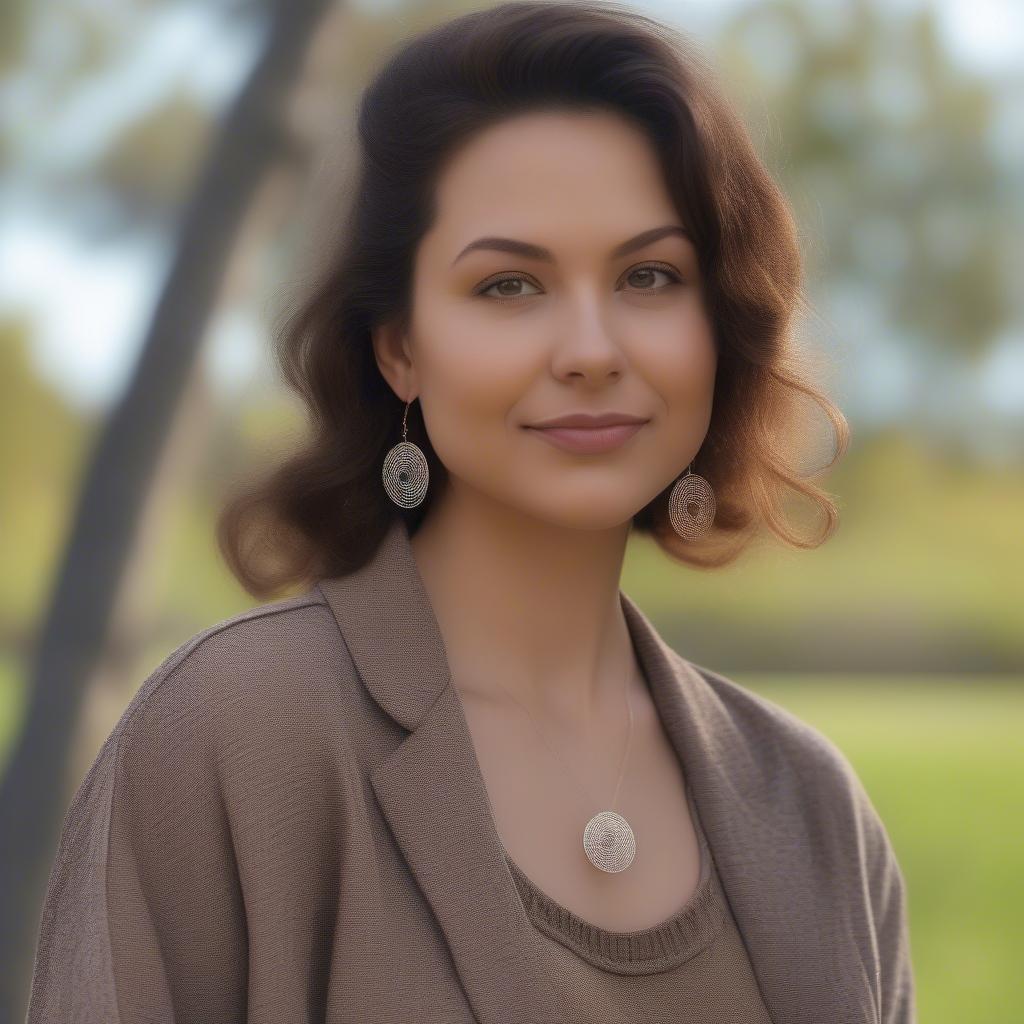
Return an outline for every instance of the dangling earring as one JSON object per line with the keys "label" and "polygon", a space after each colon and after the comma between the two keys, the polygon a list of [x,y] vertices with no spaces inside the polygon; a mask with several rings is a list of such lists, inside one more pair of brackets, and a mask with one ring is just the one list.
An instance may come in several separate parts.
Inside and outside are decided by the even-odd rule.
{"label": "dangling earring", "polygon": [[428,463],[422,450],[415,443],[407,441],[407,417],[410,403],[407,402],[403,418],[403,440],[390,449],[383,462],[382,477],[385,489],[388,495],[395,504],[404,508],[411,508],[420,504],[425,496],[429,481]]}
{"label": "dangling earring", "polygon": [[669,516],[673,528],[678,535],[688,540],[699,540],[708,532],[714,519],[716,506],[714,492],[705,477],[691,473],[692,462],[686,473],[677,480],[669,496]]}

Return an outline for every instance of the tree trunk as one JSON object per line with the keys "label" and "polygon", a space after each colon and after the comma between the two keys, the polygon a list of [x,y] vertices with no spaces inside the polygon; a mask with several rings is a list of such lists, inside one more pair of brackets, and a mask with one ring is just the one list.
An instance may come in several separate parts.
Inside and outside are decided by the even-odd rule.
{"label": "tree trunk", "polygon": [[100,430],[86,466],[64,553],[58,568],[52,600],[40,628],[29,678],[27,714],[0,786],[0,884],[0,985],[0,1019],[14,1021],[24,1017],[44,889],[64,814],[67,763],[86,688],[100,658],[117,592],[132,549],[138,520],[178,404],[197,357],[228,258],[250,202],[263,177],[287,149],[286,103],[302,71],[303,61],[319,22],[331,6],[328,0],[277,0],[269,6],[265,42],[253,69],[222,122],[181,221],[174,259],[155,309],[129,385]]}

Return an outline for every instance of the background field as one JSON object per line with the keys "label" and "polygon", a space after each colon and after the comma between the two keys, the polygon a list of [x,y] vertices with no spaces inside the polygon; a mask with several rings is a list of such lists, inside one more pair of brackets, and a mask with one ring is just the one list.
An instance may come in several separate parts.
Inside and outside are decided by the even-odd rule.
{"label": "background field", "polygon": [[1019,826],[1024,808],[1024,699],[1021,676],[992,681],[964,678],[814,676],[798,680],[744,673],[735,677],[815,725],[838,744],[857,770],[886,825],[907,880],[914,961],[919,990],[919,1020],[937,1022],[1019,1020],[1024,998],[1019,969],[1021,918],[1024,908],[1019,881],[1021,862]]}

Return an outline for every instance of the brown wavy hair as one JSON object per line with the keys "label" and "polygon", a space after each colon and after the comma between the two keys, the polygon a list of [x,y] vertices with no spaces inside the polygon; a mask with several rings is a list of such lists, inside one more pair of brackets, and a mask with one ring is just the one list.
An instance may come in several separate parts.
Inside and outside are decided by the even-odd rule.
{"label": "brown wavy hair", "polygon": [[[309,435],[280,462],[238,485],[219,513],[216,538],[230,569],[250,594],[261,599],[356,569],[370,559],[395,515],[404,516],[412,534],[447,476],[432,447],[416,402],[409,408],[408,433],[429,460],[430,488],[420,507],[400,510],[387,496],[380,477],[385,454],[400,438],[404,406],[375,365],[370,330],[387,322],[409,325],[414,251],[435,217],[434,188],[447,159],[478,132],[515,113],[550,109],[616,112],[644,130],[656,150],[668,189],[697,249],[718,356],[711,425],[692,466],[714,489],[717,509],[713,527],[700,542],[686,542],[670,527],[667,488],[633,517],[633,530],[652,536],[671,558],[700,568],[731,563],[755,538],[770,533],[793,547],[814,548],[829,538],[839,521],[836,505],[799,465],[810,449],[809,403],[822,409],[835,431],[831,467],[848,445],[848,422],[812,379],[809,356],[798,351],[793,328],[798,310],[805,310],[798,232],[787,202],[760,159],[705,58],[685,35],[619,4],[515,0],[454,18],[401,43],[388,57],[362,94],[356,125],[356,158],[345,210],[332,227],[333,242],[300,300],[281,317],[274,352],[284,379],[306,405]],[[819,525],[800,529],[784,503],[801,495],[821,514]]]}

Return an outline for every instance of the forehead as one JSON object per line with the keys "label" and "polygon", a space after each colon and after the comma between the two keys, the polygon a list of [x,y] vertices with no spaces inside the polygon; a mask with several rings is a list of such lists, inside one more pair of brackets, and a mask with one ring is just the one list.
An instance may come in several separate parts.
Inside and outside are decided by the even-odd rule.
{"label": "forehead", "polygon": [[483,130],[451,157],[437,183],[437,217],[429,241],[450,259],[477,235],[490,234],[545,239],[554,250],[599,242],[606,247],[651,226],[678,220],[654,147],[639,127],[610,112],[546,111],[517,115]]}

